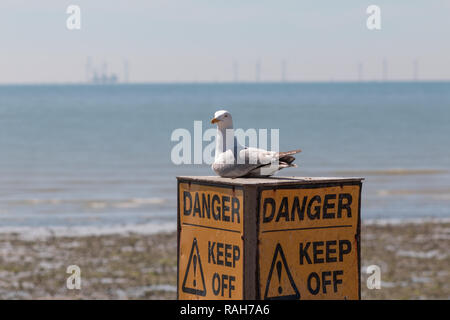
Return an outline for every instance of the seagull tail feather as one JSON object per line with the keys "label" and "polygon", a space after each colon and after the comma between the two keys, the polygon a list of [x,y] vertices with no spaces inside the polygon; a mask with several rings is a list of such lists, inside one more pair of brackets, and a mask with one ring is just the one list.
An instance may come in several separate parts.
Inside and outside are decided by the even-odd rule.
{"label": "seagull tail feather", "polygon": [[285,156],[290,155],[296,154],[301,152],[301,149],[295,149],[297,150],[293,150],[284,152],[279,152],[278,154],[279,158],[281,158]]}

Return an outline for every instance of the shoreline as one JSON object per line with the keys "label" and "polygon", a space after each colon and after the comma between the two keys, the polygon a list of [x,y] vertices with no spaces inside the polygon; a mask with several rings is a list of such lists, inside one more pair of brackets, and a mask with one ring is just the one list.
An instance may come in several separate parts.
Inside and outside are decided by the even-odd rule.
{"label": "shoreline", "polygon": [[[59,234],[43,237],[25,237],[19,233],[0,233],[0,299],[176,299],[176,268],[177,262],[176,231],[168,229],[163,232],[149,232],[154,230],[143,228],[137,232],[131,228],[125,233],[98,233],[94,235],[83,234],[79,235]],[[450,219],[413,219],[414,221],[400,223],[393,221],[365,221],[362,225],[361,260],[361,277],[362,299],[450,299]],[[81,290],[67,290],[66,285],[67,275],[66,268],[70,265],[77,265],[81,268],[82,286]],[[366,285],[367,275],[366,268],[373,263],[381,267],[381,290],[369,290]]]}
{"label": "shoreline", "polygon": [[[176,221],[172,222],[158,223],[133,224],[102,226],[62,226],[38,227],[24,226],[18,227],[14,226],[8,227],[0,227],[0,237],[3,235],[14,234],[24,240],[30,240],[43,239],[51,237],[75,237],[107,236],[111,235],[124,236],[135,234],[146,236],[169,232],[176,232]],[[377,218],[363,219],[361,223],[362,227],[367,226],[388,226],[392,225],[399,226],[410,225],[415,225],[427,223],[438,224],[450,224],[450,217],[445,217],[441,218],[435,217],[427,217],[425,218],[409,218],[405,219],[399,218]]]}

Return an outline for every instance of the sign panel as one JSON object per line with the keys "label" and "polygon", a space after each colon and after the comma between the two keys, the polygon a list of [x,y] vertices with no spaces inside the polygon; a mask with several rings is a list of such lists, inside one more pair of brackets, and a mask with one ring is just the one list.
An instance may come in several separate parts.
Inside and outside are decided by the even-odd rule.
{"label": "sign panel", "polygon": [[241,188],[222,186],[215,186],[192,183],[179,183],[179,196],[178,200],[180,231],[179,237],[178,294],[178,299],[243,299],[243,212],[244,208],[243,199],[243,192]]}
{"label": "sign panel", "polygon": [[259,278],[261,299],[359,299],[359,257],[358,248],[360,184],[352,185],[318,187],[284,188],[261,190],[259,200]]}

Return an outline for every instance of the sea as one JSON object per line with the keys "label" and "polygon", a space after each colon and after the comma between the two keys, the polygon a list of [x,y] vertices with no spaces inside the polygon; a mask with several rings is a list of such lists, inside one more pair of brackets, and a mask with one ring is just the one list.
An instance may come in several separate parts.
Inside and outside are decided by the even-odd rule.
{"label": "sea", "polygon": [[296,161],[299,167],[278,172],[279,176],[322,176],[363,177],[362,208],[362,221],[394,219],[401,221],[432,218],[450,218],[450,82],[365,82],[359,83],[196,83],[174,84],[60,85],[0,85],[0,231],[56,229],[85,231],[100,230],[174,230],[176,226],[176,177],[182,175],[214,175],[208,164],[175,164],[171,156],[177,142],[170,139],[176,129],[186,129],[193,134],[195,121],[202,121],[202,130],[212,129],[210,121],[216,110],[225,109],[232,113],[235,128],[250,129],[278,129],[280,150],[302,149]]}

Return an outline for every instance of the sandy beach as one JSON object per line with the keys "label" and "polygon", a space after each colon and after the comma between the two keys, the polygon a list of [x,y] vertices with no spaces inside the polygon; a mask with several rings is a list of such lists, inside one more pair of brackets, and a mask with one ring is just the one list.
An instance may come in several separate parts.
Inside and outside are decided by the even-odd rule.
{"label": "sandy beach", "polygon": [[[154,234],[140,234],[136,233],[72,236],[49,236],[32,238],[16,233],[0,233],[0,299],[176,299],[176,232],[166,232]],[[380,221],[372,221],[362,226],[362,276],[361,282],[363,299],[450,299],[450,220],[429,220],[404,223]],[[66,288],[67,266],[76,264],[81,268],[81,290],[70,290]],[[373,264],[381,267],[381,290],[369,290],[366,285],[367,276],[366,267]]]}

